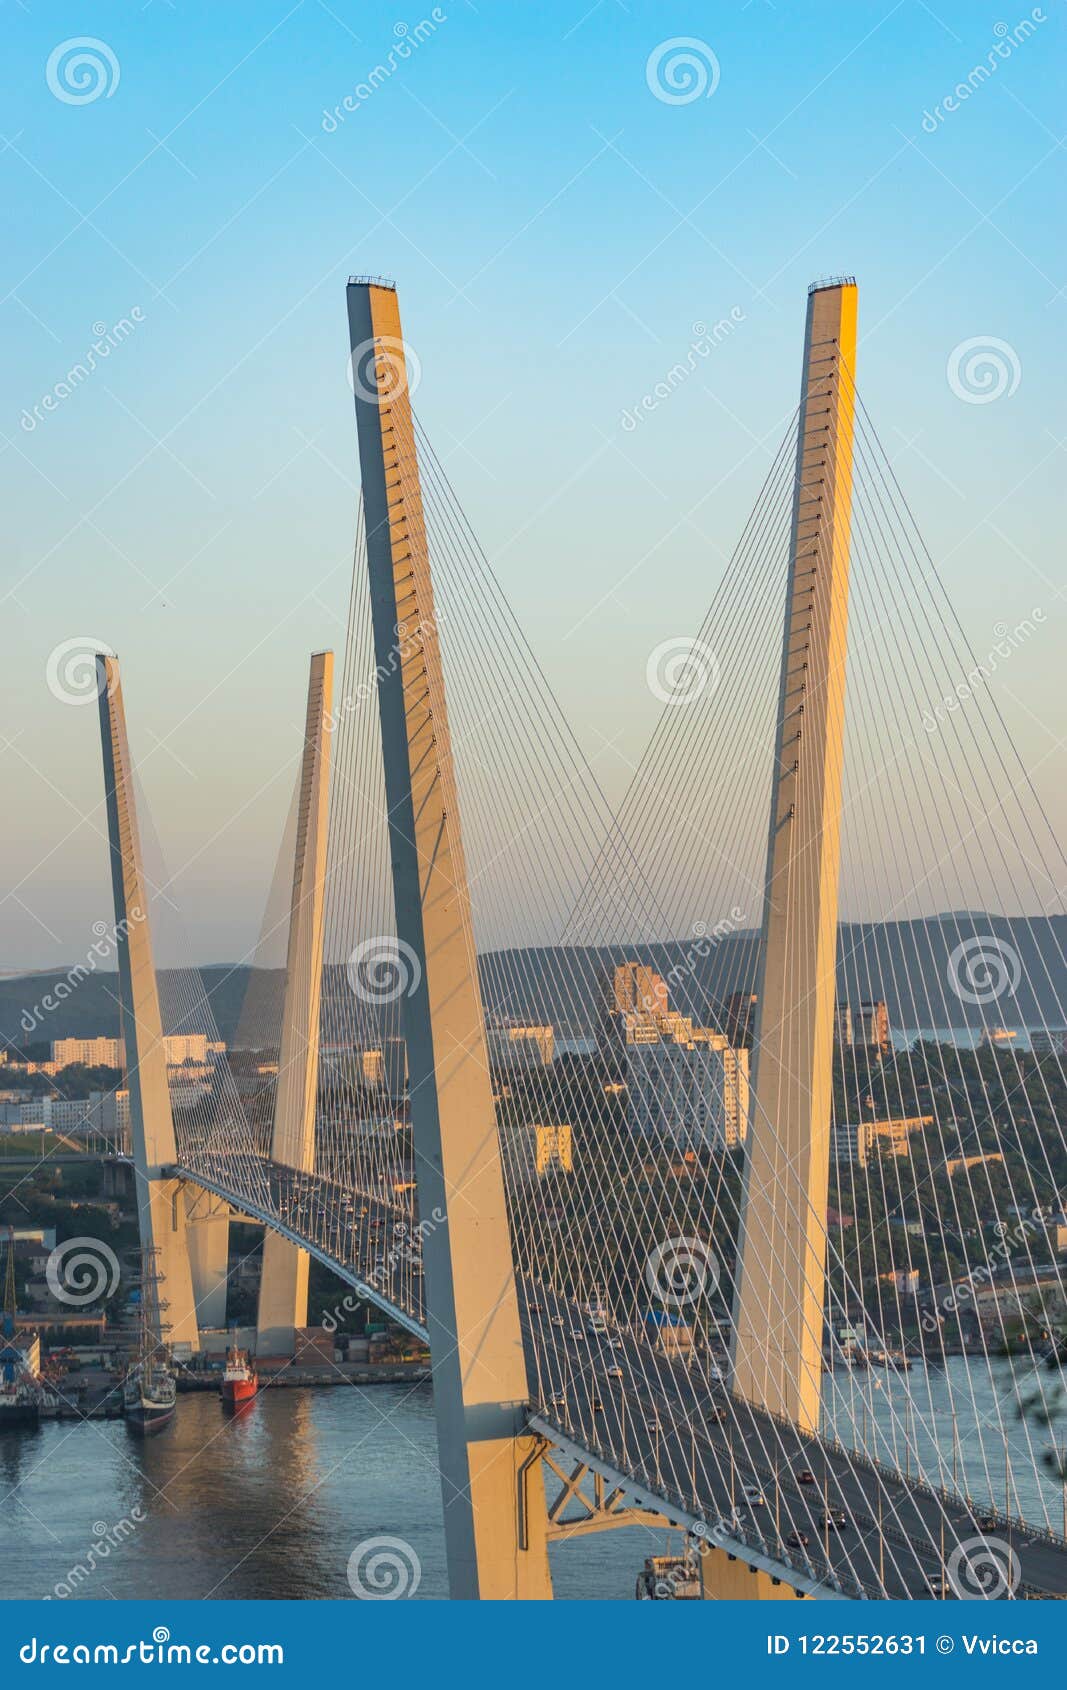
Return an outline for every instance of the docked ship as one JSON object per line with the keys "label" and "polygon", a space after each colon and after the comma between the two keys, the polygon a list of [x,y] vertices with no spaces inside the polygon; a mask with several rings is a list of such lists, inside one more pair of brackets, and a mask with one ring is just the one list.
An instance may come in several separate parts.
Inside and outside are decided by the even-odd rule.
{"label": "docked ship", "polygon": [[176,1382],[162,1337],[164,1329],[160,1314],[166,1305],[159,1301],[159,1276],[154,1266],[155,1250],[143,1250],[142,1255],[141,1292],[138,1351],[127,1372],[123,1387],[123,1409],[128,1429],[137,1435],[146,1436],[162,1431],[173,1418],[176,1406]]}
{"label": "docked ship", "polygon": [[176,1406],[176,1382],[162,1351],[158,1349],[147,1355],[142,1354],[128,1371],[123,1388],[123,1410],[129,1430],[139,1435],[149,1435],[164,1429],[173,1418]]}
{"label": "docked ship", "polygon": [[258,1390],[258,1377],[255,1363],[248,1353],[237,1346],[236,1333],[226,1355],[226,1363],[221,1382],[221,1396],[224,1406],[237,1407],[251,1400]]}
{"label": "docked ship", "polygon": [[0,1430],[10,1427],[35,1427],[39,1421],[43,1394],[39,1381],[32,1371],[26,1351],[17,1340],[13,1233],[9,1233],[5,1278],[4,1308],[0,1341]]}
{"label": "docked ship", "polygon": [[698,1558],[693,1551],[646,1557],[643,1568],[637,1578],[635,1594],[637,1600],[700,1600],[703,1596],[701,1571]]}
{"label": "docked ship", "polygon": [[12,1427],[35,1427],[40,1420],[42,1392],[32,1376],[16,1374],[9,1378],[6,1372],[7,1364],[6,1359],[3,1363],[4,1375],[0,1380],[0,1431]]}

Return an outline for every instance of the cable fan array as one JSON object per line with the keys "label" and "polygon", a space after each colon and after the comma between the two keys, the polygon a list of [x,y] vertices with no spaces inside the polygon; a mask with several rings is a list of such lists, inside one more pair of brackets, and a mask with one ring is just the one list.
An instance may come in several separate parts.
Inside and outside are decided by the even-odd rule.
{"label": "cable fan array", "polygon": [[[1045,1428],[1056,1425],[1064,1285],[1057,1244],[1067,1166],[1064,1078],[1055,1038],[1066,1023],[1058,900],[1063,860],[988,692],[957,687],[976,667],[865,410],[856,399],[848,644],[829,680],[847,700],[829,1209],[796,1218],[822,1239],[826,1264],[820,1428],[806,1433],[732,1394],[729,1368],[746,1138],[774,1130],[774,1101],[759,1093],[754,1019],[782,633],[795,497],[798,419],[788,427],[696,640],[651,653],[648,680],[666,707],[621,807],[614,812],[568,727],[418,421],[399,445],[420,477],[471,899],[470,957],[480,976],[485,1024],[470,1036],[492,1079],[534,1409],[539,1421],[722,1536],[855,1594],[942,1594],[948,1551],[982,1514],[1013,1544],[1025,1517],[1032,1545],[1054,1543],[1063,1499]],[[272,1088],[252,1098],[221,1063],[213,1092],[179,1113],[180,1161],[222,1189],[277,1217],[411,1321],[422,1321],[421,1236],[402,1013],[419,964],[396,940],[377,700],[380,671],[428,630],[399,627],[391,655],[374,650],[361,528],[334,734],[314,1167],[295,1181],[271,1159]],[[187,1026],[212,1024],[207,993],[186,982],[172,1011]],[[999,1036],[1005,1022],[1044,1032],[1048,1055]],[[796,1250],[792,1232],[762,1241],[787,1274]]]}

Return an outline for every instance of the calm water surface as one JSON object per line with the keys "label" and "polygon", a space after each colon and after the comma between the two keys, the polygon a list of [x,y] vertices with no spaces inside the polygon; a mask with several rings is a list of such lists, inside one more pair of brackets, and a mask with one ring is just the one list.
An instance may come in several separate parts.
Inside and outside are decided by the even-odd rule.
{"label": "calm water surface", "polygon": [[[212,1392],[182,1395],[172,1427],[144,1443],[129,1436],[122,1421],[50,1422],[35,1431],[0,1434],[0,1599],[56,1597],[95,1539],[138,1510],[145,1518],[71,1593],[85,1599],[351,1598],[346,1572],[350,1553],[363,1540],[385,1534],[407,1540],[422,1566],[417,1599],[445,1598],[447,1590],[435,1433],[430,1388],[380,1385],[369,1389],[267,1390],[236,1418],[226,1415]],[[635,1577],[646,1554],[663,1551],[668,1535],[634,1527],[552,1548],[555,1593],[563,1599],[633,1599]]]}
{"label": "calm water surface", "polygon": [[[407,1541],[422,1567],[417,1599],[442,1599],[447,1592],[432,1396],[428,1386],[383,1385],[367,1389],[267,1390],[236,1418],[225,1414],[214,1393],[183,1394],[171,1429],[145,1443],[130,1437],[121,1421],[47,1423],[35,1432],[0,1433],[0,1598],[64,1596],[72,1573],[104,1531],[143,1514],[134,1531],[69,1592],[77,1598],[350,1598],[346,1566],[355,1547],[382,1534]],[[945,1479],[951,1476],[952,1410],[956,1408],[957,1461],[975,1500],[1005,1502],[1003,1442],[1009,1443],[1012,1510],[1059,1529],[1063,1515],[1062,1486],[1033,1460],[1052,1441],[1067,1444],[1067,1421],[1057,1412],[1050,1430],[1027,1429],[1014,1412],[1018,1387],[1033,1382],[1030,1371],[995,1362],[990,1372],[959,1358],[925,1376],[834,1376],[826,1381],[827,1418],[847,1440],[853,1413],[859,1441],[874,1442],[871,1411],[860,1406],[872,1390],[880,1456],[892,1462],[901,1427],[909,1422],[927,1476],[937,1482],[941,1446]],[[554,1592],[561,1599],[631,1600],[643,1557],[680,1544],[678,1535],[631,1527],[552,1546]]]}

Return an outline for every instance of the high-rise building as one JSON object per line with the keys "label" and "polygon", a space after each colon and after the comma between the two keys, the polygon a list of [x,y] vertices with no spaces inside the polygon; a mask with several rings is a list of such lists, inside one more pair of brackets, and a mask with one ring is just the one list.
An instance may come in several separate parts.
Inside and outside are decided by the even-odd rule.
{"label": "high-rise building", "polygon": [[744,1142],[747,1130],[749,1102],[748,1051],[698,1040],[686,1041],[669,1035],[653,1043],[641,1041],[626,1048],[627,1122],[631,1131],[642,1136],[661,1139],[681,1150],[731,1149]]}
{"label": "high-rise building", "polygon": [[727,996],[724,1007],[723,1030],[730,1045],[736,1047],[744,1046],[751,1048],[757,1003],[757,994],[748,992],[734,992]]}
{"label": "high-rise building", "polygon": [[514,1187],[527,1187],[549,1176],[569,1174],[573,1168],[572,1130],[570,1124],[544,1124],[509,1121],[502,1124],[501,1131],[502,1154],[509,1182]]}
{"label": "high-rise building", "polygon": [[838,1002],[835,1006],[834,1027],[835,1042],[843,1048],[851,1047],[853,1040],[852,1010],[850,1004]]}
{"label": "high-rise building", "polygon": [[659,1016],[668,1014],[668,988],[663,978],[651,966],[635,963],[627,963],[615,967],[611,985],[609,1006],[612,1013],[642,1016]]}
{"label": "high-rise building", "polygon": [[695,1026],[691,1018],[670,1010],[665,981],[654,971],[634,962],[615,968],[608,999],[608,1023],[615,1061],[627,1091],[627,1124],[633,1133],[663,1140],[680,1149],[731,1148],[744,1142],[749,1117],[749,1051],[735,1046],[719,1030]]}
{"label": "high-rise building", "polygon": [[382,1091],[392,1101],[401,1101],[405,1097],[407,1085],[407,1057],[405,1040],[399,1036],[380,1040],[376,1045],[324,1044],[320,1047],[320,1066],[324,1080],[334,1084]]}
{"label": "high-rise building", "polygon": [[852,1014],[853,1038],[855,1043],[884,1052],[890,1049],[890,1028],[887,1005],[883,1000],[862,1002]]}

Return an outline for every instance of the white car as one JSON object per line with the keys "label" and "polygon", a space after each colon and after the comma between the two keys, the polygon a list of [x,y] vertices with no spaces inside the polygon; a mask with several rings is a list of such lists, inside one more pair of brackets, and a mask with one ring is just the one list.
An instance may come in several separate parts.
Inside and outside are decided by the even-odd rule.
{"label": "white car", "polygon": [[624,1378],[623,1368],[617,1365],[613,1365],[606,1370],[607,1377],[620,1380]]}
{"label": "white car", "polygon": [[760,1506],[764,1504],[764,1497],[759,1485],[748,1483],[741,1486],[742,1497],[752,1506]]}

